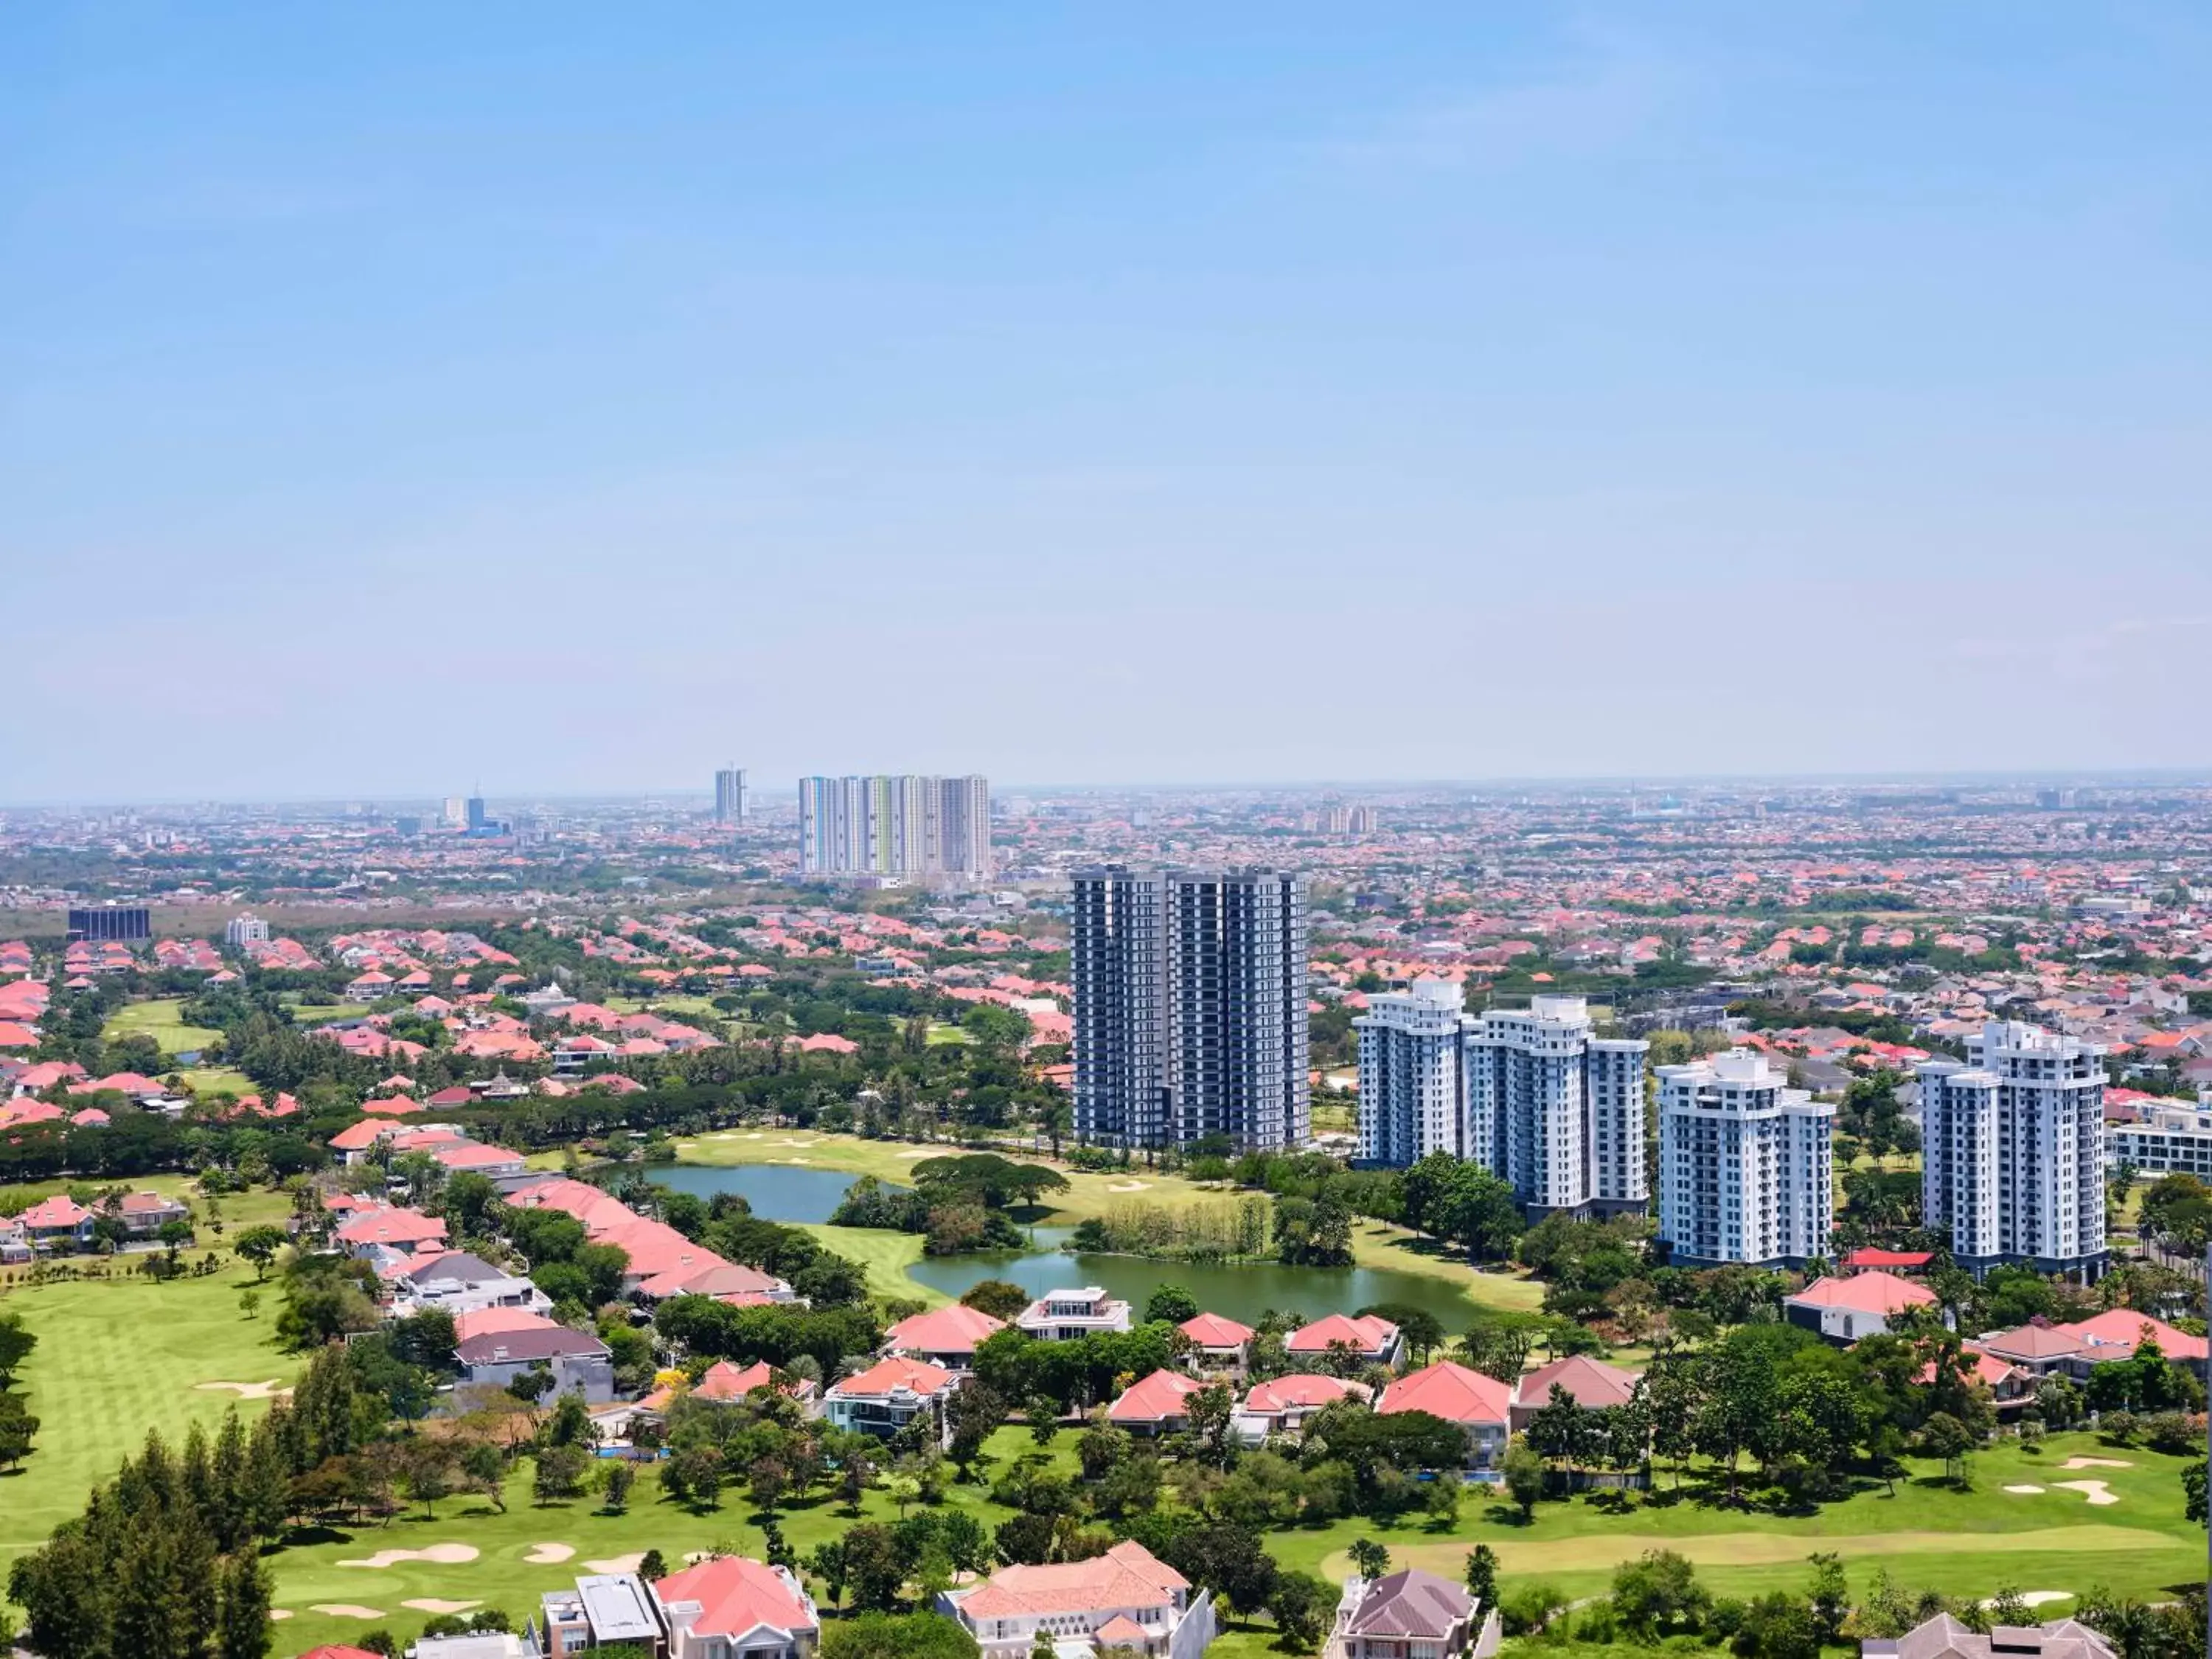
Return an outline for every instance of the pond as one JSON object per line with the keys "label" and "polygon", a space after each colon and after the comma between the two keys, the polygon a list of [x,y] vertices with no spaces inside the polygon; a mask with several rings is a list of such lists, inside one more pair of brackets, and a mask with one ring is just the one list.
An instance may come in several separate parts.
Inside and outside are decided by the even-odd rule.
{"label": "pond", "polygon": [[[1152,1291],[1166,1282],[1182,1285],[1206,1310],[1249,1324],[1270,1309],[1309,1318],[1393,1301],[1425,1309],[1456,1334],[1472,1322],[1473,1310],[1452,1281],[1422,1274],[1365,1267],[1327,1268],[1185,1263],[1117,1255],[1069,1255],[1059,1248],[1073,1232],[1068,1227],[1036,1227],[1034,1251],[926,1258],[907,1269],[912,1279],[956,1298],[982,1279],[1004,1279],[1038,1296],[1051,1289],[1096,1285],[1131,1303],[1139,1316]],[[739,1193],[763,1219],[796,1224],[825,1223],[856,1176],[849,1172],[769,1164],[709,1166],[678,1164],[655,1167],[649,1176],[655,1182],[706,1198],[723,1191]]]}
{"label": "pond", "polygon": [[655,1166],[647,1172],[652,1182],[707,1199],[727,1191],[745,1198],[754,1215],[763,1219],[790,1224],[826,1224],[857,1177],[852,1172],[769,1164],[716,1166],[677,1164]]}

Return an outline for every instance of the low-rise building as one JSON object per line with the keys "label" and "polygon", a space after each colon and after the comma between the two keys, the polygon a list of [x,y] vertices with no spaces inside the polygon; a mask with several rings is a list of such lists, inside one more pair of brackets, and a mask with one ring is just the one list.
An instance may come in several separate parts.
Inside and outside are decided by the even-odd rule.
{"label": "low-rise building", "polygon": [[1497,1612],[1481,1608],[1476,1598],[1461,1586],[1431,1572],[1409,1567],[1373,1580],[1355,1577],[1346,1580],[1327,1650],[1334,1659],[1486,1659],[1500,1646],[1501,1629]]}
{"label": "low-rise building", "polygon": [[434,1307],[457,1316],[493,1308],[511,1308],[544,1314],[552,1307],[551,1300],[529,1279],[511,1275],[465,1250],[435,1254],[410,1263],[391,1281],[393,1315],[402,1317]]}
{"label": "low-rise building", "polygon": [[883,1350],[885,1353],[920,1359],[950,1371],[971,1370],[976,1349],[982,1342],[1006,1328],[1006,1322],[982,1311],[957,1303],[903,1319],[889,1328]]}
{"label": "low-rise building", "polygon": [[1467,1470],[1487,1474],[1501,1466],[1509,1431],[1513,1393],[1504,1382],[1451,1361],[1440,1361],[1392,1381],[1376,1406],[1379,1414],[1419,1411],[1459,1427],[1467,1440]]}
{"label": "low-rise building", "polygon": [[921,1361],[896,1356],[882,1360],[859,1374],[834,1383],[824,1394],[824,1416],[833,1425],[890,1438],[920,1414],[940,1413],[951,1390],[957,1385],[957,1374]]}
{"label": "low-rise building", "polygon": [[1207,1384],[1182,1372],[1160,1369],[1132,1385],[1113,1401],[1108,1412],[1111,1423],[1132,1433],[1148,1437],[1182,1431],[1189,1426],[1187,1401]]}
{"label": "low-rise building", "polygon": [[2104,1168],[2128,1165],[2146,1175],[2188,1174],[2212,1182],[2212,1090],[2205,1090],[2193,1104],[2184,1102],[2160,1102],[2142,1105],[2138,1121],[2131,1123],[2106,1123]]}
{"label": "low-rise building", "polygon": [[1177,1327],[1190,1343],[1183,1359],[1191,1369],[1200,1373],[1230,1372],[1241,1374],[1249,1364],[1250,1346],[1255,1333],[1252,1328],[1216,1314],[1202,1312]]}
{"label": "low-rise building", "polygon": [[526,1631],[526,1644],[544,1659],[557,1659],[617,1644],[631,1644],[658,1651],[666,1638],[652,1589],[634,1573],[580,1576],[572,1589],[548,1591],[542,1595],[539,1616]]}
{"label": "low-rise building", "polygon": [[2114,1650],[2102,1633],[2069,1619],[2032,1626],[1996,1626],[1987,1634],[1973,1631],[1947,1613],[1929,1620],[1894,1639],[1866,1639],[1861,1643],[1862,1659],[2115,1659]]}
{"label": "low-rise building", "polygon": [[1582,1407],[1591,1410],[1612,1409],[1629,1403],[1641,1373],[1578,1355],[1563,1358],[1522,1376],[1512,1389],[1509,1422],[1511,1433],[1523,1433],[1536,1413],[1548,1404],[1553,1389],[1561,1389]]}
{"label": "low-rise building", "polygon": [[489,1332],[460,1340],[454,1352],[466,1382],[504,1387],[526,1372],[543,1369],[553,1378],[550,1396],[580,1392],[588,1404],[604,1403],[613,1398],[614,1388],[610,1349],[595,1336],[556,1325],[548,1328]]}
{"label": "low-rise building", "polygon": [[1783,1300],[1784,1318],[1832,1340],[1847,1344],[1888,1331],[1888,1321],[1908,1308],[1936,1306],[1938,1297],[1925,1286],[1881,1270],[1869,1270],[1847,1278],[1823,1277]]}
{"label": "low-rise building", "polygon": [[1347,1396],[1364,1402],[1371,1398],[1371,1391],[1363,1383],[1321,1374],[1292,1374],[1264,1381],[1251,1387],[1232,1413],[1231,1432],[1243,1444],[1257,1445],[1273,1434],[1299,1435],[1309,1418]]}
{"label": "low-rise building", "polygon": [[1042,1340],[1063,1340],[1103,1333],[1126,1333],[1131,1327],[1131,1310],[1127,1302],[1109,1298],[1103,1287],[1092,1286],[1051,1291],[1030,1305],[1017,1319],[1018,1328]]}
{"label": "low-rise building", "polygon": [[656,1582],[649,1588],[667,1634],[667,1659],[810,1659],[819,1645],[820,1623],[815,1603],[789,1570],[740,1556],[714,1557]]}
{"label": "low-rise building", "polygon": [[1403,1357],[1404,1345],[1398,1326],[1376,1315],[1352,1316],[1333,1314],[1293,1331],[1285,1340],[1285,1350],[1292,1358],[1310,1360],[1335,1354],[1346,1354],[1362,1364],[1395,1367]]}
{"label": "low-rise building", "polygon": [[937,1610],[957,1620],[975,1638],[984,1659],[1030,1659],[1041,1633],[1063,1653],[1130,1649],[1164,1659],[1195,1659],[1212,1640],[1218,1628],[1210,1595],[1192,1595],[1188,1582],[1135,1541],[1124,1541],[1099,1556],[1073,1563],[1007,1566],[972,1589],[942,1591],[937,1598]]}

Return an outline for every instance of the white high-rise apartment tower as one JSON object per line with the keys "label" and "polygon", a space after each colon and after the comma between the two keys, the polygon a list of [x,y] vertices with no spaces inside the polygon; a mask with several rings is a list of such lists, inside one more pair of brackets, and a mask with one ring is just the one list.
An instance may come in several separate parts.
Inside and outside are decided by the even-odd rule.
{"label": "white high-rise apartment tower", "polygon": [[1085,1142],[1136,1147],[1181,1145],[1219,1134],[1243,1149],[1297,1148],[1309,1139],[1306,895],[1301,877],[1275,871],[1136,872],[1120,866],[1075,872],[1070,970],[1073,994],[1074,1114],[1077,1133]]}
{"label": "white high-rise apartment tower", "polygon": [[1835,1107],[1790,1087],[1758,1050],[1739,1049],[1692,1063],[1659,1067],[1660,1158],[1658,1237],[1670,1247],[1674,1263],[1693,1267],[1741,1263],[1769,1267],[1796,1267],[1829,1254],[1833,1212],[1832,1138]]}
{"label": "white high-rise apartment tower", "polygon": [[717,770],[714,775],[714,821],[725,824],[742,824],[746,816],[746,775],[743,769],[731,765]]}
{"label": "white high-rise apartment tower", "polygon": [[1486,1010],[1468,1036],[1468,1154],[1510,1182],[1519,1203],[1536,1212],[1616,1212],[1645,1208],[1650,1196],[1646,1173],[1643,1073],[1648,1043],[1640,1039],[1598,1039],[1583,997],[1535,996],[1528,1008]]}
{"label": "white high-rise apartment tower", "polygon": [[1463,1157],[1467,1152],[1467,1036],[1480,1022],[1464,1012],[1462,988],[1449,980],[1425,977],[1405,991],[1372,995],[1367,1013],[1352,1023],[1358,1034],[1358,1100],[1359,1158],[1364,1162],[1388,1166],[1405,1166],[1437,1150]]}
{"label": "white high-rise apartment tower", "polygon": [[2040,1272],[2075,1273],[2088,1281],[2101,1275],[2106,1260],[2102,1136],[2105,1079],[2100,1046],[2023,1024],[1993,1020],[1967,1042],[1968,1060],[1929,1060],[1916,1069],[1923,1126],[1923,1224],[1949,1230],[1954,1258],[1977,1275],[1998,1264],[2025,1263]]}
{"label": "white high-rise apartment tower", "polygon": [[812,776],[799,780],[800,866],[803,876],[954,877],[981,883],[992,875],[988,785],[982,776],[934,777],[913,775],[882,775],[868,776]]}

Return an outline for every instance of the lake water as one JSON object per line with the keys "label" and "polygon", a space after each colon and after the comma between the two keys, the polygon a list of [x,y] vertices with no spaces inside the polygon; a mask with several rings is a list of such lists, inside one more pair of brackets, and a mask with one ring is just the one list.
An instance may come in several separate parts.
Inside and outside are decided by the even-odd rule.
{"label": "lake water", "polygon": [[[1060,1249],[1072,1228],[1035,1228],[1036,1251],[1025,1254],[983,1254],[923,1259],[907,1270],[913,1279],[956,1298],[982,1279],[1006,1279],[1037,1296],[1055,1288],[1097,1285],[1140,1310],[1153,1290],[1168,1282],[1182,1285],[1204,1309],[1249,1323],[1270,1309],[1308,1318],[1394,1301],[1434,1313],[1454,1334],[1472,1322],[1472,1311],[1450,1280],[1386,1269],[1285,1267],[1268,1264],[1228,1266],[1162,1261],[1118,1255],[1069,1255]],[[744,1195],[757,1217],[787,1223],[825,1223],[856,1176],[845,1172],[782,1165],[679,1166],[657,1166],[648,1173],[658,1182],[706,1198],[726,1190]]]}
{"label": "lake water", "polygon": [[849,1172],[773,1164],[719,1166],[677,1164],[650,1167],[647,1172],[652,1182],[708,1199],[720,1193],[734,1192],[745,1199],[757,1218],[793,1224],[827,1223],[857,1176]]}

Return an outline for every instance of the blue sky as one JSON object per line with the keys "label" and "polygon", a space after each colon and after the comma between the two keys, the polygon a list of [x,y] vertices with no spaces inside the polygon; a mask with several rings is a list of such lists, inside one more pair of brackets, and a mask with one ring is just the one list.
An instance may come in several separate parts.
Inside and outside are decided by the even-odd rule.
{"label": "blue sky", "polygon": [[1009,781],[1212,781],[2210,766],[2202,706],[2212,629],[2211,15],[2200,4],[1790,3],[953,7],[535,4],[15,5],[0,9],[0,543],[19,718],[0,733],[0,800],[623,790],[696,783],[726,757],[776,791],[803,770],[981,769]]}

